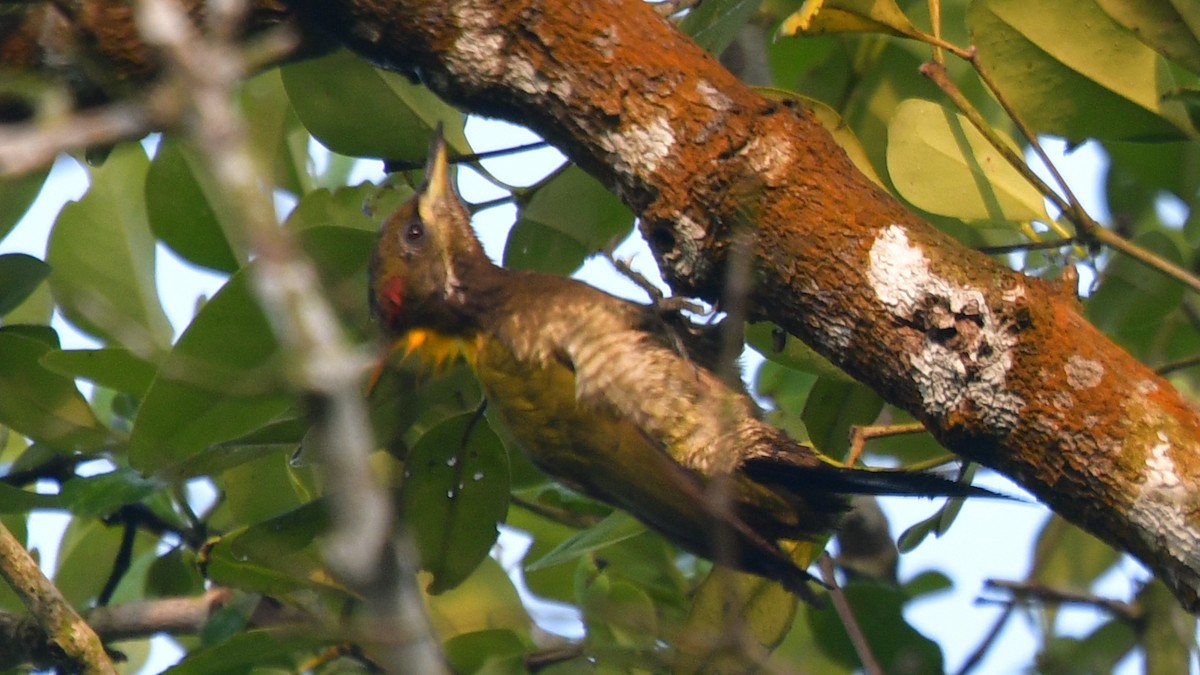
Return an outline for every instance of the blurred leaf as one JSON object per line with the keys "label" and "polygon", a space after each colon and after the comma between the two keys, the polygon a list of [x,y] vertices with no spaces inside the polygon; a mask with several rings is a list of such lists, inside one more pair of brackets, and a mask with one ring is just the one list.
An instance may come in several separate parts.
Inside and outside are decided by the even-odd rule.
{"label": "blurred leaf", "polygon": [[1019,0],[983,0],[972,3],[967,16],[971,37],[982,60],[1011,104],[1037,132],[1061,135],[1077,142],[1090,136],[1107,139],[1167,139],[1196,134],[1181,103],[1164,100],[1164,95],[1175,88],[1160,57],[1120,26],[1116,25],[1092,0],[1064,0],[1052,3],[1030,3]]}
{"label": "blurred leaf", "polygon": [[747,344],[766,358],[789,368],[837,381],[848,382],[857,382],[853,378],[810,347],[774,324],[767,322],[750,322],[745,326],[745,337]]}
{"label": "blurred leaf", "polygon": [[[932,673],[945,672],[942,654],[938,645],[920,633],[904,619],[903,612],[907,597],[898,589],[866,582],[853,582],[842,589],[872,652],[885,673]],[[819,609],[809,609],[808,618],[817,643],[826,655],[841,663],[852,667],[861,665],[842,623],[830,606]]]}
{"label": "blurred leaf", "polygon": [[15,253],[0,255],[0,316],[7,314],[24,302],[50,273],[50,267],[41,260],[25,254]]}
{"label": "blurred leaf", "polygon": [[220,185],[212,179],[204,165],[180,139],[168,136],[162,140],[146,175],[145,186],[147,216],[154,235],[180,257],[196,265],[232,274],[245,262],[245,254],[239,251],[241,235],[237,218],[225,205]]}
{"label": "blurred leaf", "polygon": [[[1116,255],[1102,271],[1097,289],[1085,301],[1086,316],[1102,331],[1137,356],[1143,356],[1148,348],[1156,341],[1164,318],[1178,307],[1183,297],[1183,285],[1162,274],[1152,271],[1143,264],[1123,255]],[[1133,243],[1157,254],[1172,262],[1186,266],[1180,246],[1167,234],[1160,231],[1151,231],[1133,238]]]}
{"label": "blurred leaf", "polygon": [[240,533],[230,537],[231,550],[235,556],[244,559],[255,558],[268,561],[282,558],[302,550],[312,544],[329,527],[329,520],[326,502],[319,499],[302,504],[280,514],[252,525]]}
{"label": "blurred leaf", "polygon": [[61,500],[66,509],[77,516],[103,519],[122,506],[139,502],[165,486],[161,481],[144,477],[130,469],[119,469],[111,472],[86,477],[76,476],[63,483],[60,493]]}
{"label": "blurred leaf", "polygon": [[579,603],[583,621],[586,626],[590,645],[594,648],[604,643],[647,650],[654,646],[658,633],[658,623],[653,600],[641,589],[629,582],[617,580],[612,581],[602,578],[599,583],[589,584],[583,593]]}
{"label": "blurred leaf", "polygon": [[506,450],[481,417],[468,413],[447,420],[424,434],[409,453],[405,466],[405,480],[402,488],[399,511],[410,530],[420,552],[422,568],[434,574],[429,593],[437,594],[456,586],[464,580],[489,553],[498,535],[497,525],[504,521],[508,505],[509,481]]}
{"label": "blurred leaf", "polygon": [[35,325],[49,325],[54,312],[55,304],[48,283],[41,283],[31,292],[21,304],[11,310],[3,316],[3,324],[11,326],[22,324]]}
{"label": "blurred leaf", "polygon": [[844,458],[850,444],[850,430],[852,426],[870,424],[876,420],[883,407],[883,401],[873,391],[860,384],[853,384],[818,378],[807,398],[803,413],[803,421],[809,433],[809,440],[823,453],[834,458]]}
{"label": "blurred leaf", "polygon": [[58,495],[42,494],[16,487],[0,482],[0,514],[12,514],[26,512],[36,509],[46,509],[61,508],[61,500]]}
{"label": "blurred leaf", "polygon": [[216,443],[233,439],[264,424],[291,405],[291,397],[283,393],[282,383],[275,381],[274,360],[278,347],[271,328],[249,291],[249,273],[245,268],[234,275],[210,301],[205,304],[159,368],[158,375],[145,396],[130,437],[130,464],[145,473],[163,470],[202,451]]}
{"label": "blurred leaf", "polygon": [[311,134],[329,149],[345,155],[409,161],[417,165],[423,165],[433,130],[440,121],[443,125],[448,145],[461,154],[470,154],[470,148],[463,134],[464,115],[443,102],[424,87],[410,82],[402,76],[374,68],[344,49],[322,57],[288,64],[281,69],[283,83],[296,114]]}
{"label": "blurred leaf", "polygon": [[622,511],[615,511],[599,523],[582,531],[563,542],[540,558],[526,565],[526,570],[533,571],[567,562],[589,553],[637,536],[646,532],[646,526],[632,516]]}
{"label": "blurred leaf", "polygon": [[80,201],[66,204],[60,213],[49,238],[46,261],[51,265],[50,285],[61,311],[75,326],[112,344],[127,346],[136,352],[147,353],[166,349],[170,343],[173,330],[159,302],[155,279],[155,255],[154,240],[146,216],[144,186],[148,163],[144,150],[138,143],[125,143],[116,147],[104,165],[91,171],[91,187]]}
{"label": "blurred leaf", "polygon": [[763,0],[707,0],[693,7],[678,23],[678,28],[693,38],[696,43],[710,53],[718,55],[735,39],[741,29],[754,15]]}
{"label": "blurred leaf", "polygon": [[302,488],[296,469],[290,466],[287,451],[281,448],[271,453],[266,453],[223,471],[216,479],[217,485],[221,490],[234,521],[238,523],[258,523],[278,516],[308,501],[312,497]]}
{"label": "blurred leaf", "polygon": [[1119,554],[1109,546],[1058,516],[1048,518],[1037,539],[1034,552],[1034,564],[1029,580],[1053,588],[1087,590],[1095,580],[1113,566],[1119,558]]}
{"label": "blurred leaf", "polygon": [[[968,220],[1014,221],[1047,220],[1043,196],[962,116],[934,103],[918,99],[909,99],[900,104],[889,123],[888,170],[896,189],[905,200],[927,211]],[[1006,145],[1019,155],[1019,148],[1009,139],[1005,138]]]}
{"label": "blurred leaf", "polygon": [[[797,613],[798,599],[794,594],[779,584],[764,578],[723,567],[715,566],[696,591],[690,613],[682,634],[687,637],[679,647],[673,672],[686,673],[714,672],[729,673],[758,672],[763,654],[770,654],[785,638]],[[796,562],[802,567],[807,566],[813,547],[804,545],[802,559]],[[731,625],[741,632],[739,639],[729,641],[727,633]]]}
{"label": "blurred leaf", "polygon": [[15,178],[0,180],[0,241],[7,236],[26,213],[38,195],[51,169],[50,165],[29,174]]}
{"label": "blurred leaf", "polygon": [[819,35],[834,33],[881,33],[900,36],[913,36],[919,33],[898,6],[891,0],[806,0],[803,7],[787,18],[779,28],[779,34],[786,37]]}
{"label": "blurred leaf", "polygon": [[272,666],[293,671],[300,661],[296,655],[309,656],[314,652],[336,641],[333,637],[324,640],[313,637],[296,637],[292,628],[277,629],[252,629],[233,635],[227,639],[196,650],[187,655],[180,663],[164,672],[173,675],[225,675],[238,672],[251,672],[251,668],[258,667],[254,672],[271,672],[265,669]]}
{"label": "blurred leaf", "polygon": [[1145,654],[1146,661],[1144,673],[1148,675],[1167,675],[1189,671],[1195,650],[1197,622],[1196,618],[1181,608],[1178,601],[1160,580],[1152,580],[1143,587],[1136,597],[1136,606],[1141,609],[1141,619],[1137,626],[1140,630],[1140,636],[1133,634],[1133,627],[1128,622],[1115,620],[1097,630],[1088,640],[1098,636],[1104,642],[1096,647],[1097,651],[1104,649],[1116,658],[1111,659],[1114,663],[1135,646],[1133,642],[1136,637]]}
{"label": "blurred leaf", "polygon": [[[427,598],[428,615],[437,635],[445,642],[460,635],[495,629],[510,630],[527,639],[532,623],[510,578],[494,559],[486,556],[471,575],[457,587]],[[427,575],[423,573],[420,577],[428,579]]]}
{"label": "blurred leaf", "polygon": [[52,349],[50,345],[15,332],[12,328],[2,328],[0,332],[0,423],[60,451],[97,450],[109,441],[109,432],[99,421],[94,411],[80,393],[73,380],[51,372],[40,364],[40,358]]}
{"label": "blurred leaf", "polygon": [[305,195],[288,216],[285,224],[292,229],[301,230],[323,226],[333,226],[343,229],[363,230],[374,235],[388,216],[414,193],[408,186],[392,185],[381,187],[369,182],[365,182],[354,186],[345,186],[332,191],[324,188],[314,190]]}
{"label": "blurred leaf", "polygon": [[305,194],[312,189],[313,179],[309,171],[309,135],[300,122],[290,102],[281,77],[281,68],[271,68],[243,82],[239,95],[242,118],[249,129],[247,135],[253,155],[267,176],[273,176],[277,186],[297,196]]}
{"label": "blurred leaf", "polygon": [[1182,2],[1167,0],[1097,0],[1097,4],[1117,23],[1129,30],[1143,42],[1159,53],[1176,61],[1193,72],[1200,75],[1200,7],[1188,0]]}
{"label": "blurred leaf", "polygon": [[512,657],[518,657],[526,652],[527,648],[521,636],[512,630],[504,629],[495,629],[463,634],[446,641],[444,651],[453,673],[466,674],[484,672],[493,675],[504,673],[518,674],[527,672],[518,659],[513,665],[517,668],[512,671],[501,665]]}
{"label": "blurred leaf", "polygon": [[[1117,666],[1137,644],[1137,634],[1129,622],[1117,619],[1105,622],[1084,638],[1056,636],[1048,640],[1037,657],[1037,672],[1047,675],[1089,675],[1095,673],[1110,673],[1115,671]],[[1185,654],[1181,669],[1159,671],[1163,673],[1183,673],[1188,671],[1188,658]],[[1147,669],[1146,673],[1153,672]]]}
{"label": "blurred leaf", "polygon": [[51,350],[42,355],[41,362],[48,370],[63,376],[86,379],[101,386],[140,397],[146,392],[155,376],[156,366],[141,359],[124,349],[108,348],[104,349],[62,350]]}

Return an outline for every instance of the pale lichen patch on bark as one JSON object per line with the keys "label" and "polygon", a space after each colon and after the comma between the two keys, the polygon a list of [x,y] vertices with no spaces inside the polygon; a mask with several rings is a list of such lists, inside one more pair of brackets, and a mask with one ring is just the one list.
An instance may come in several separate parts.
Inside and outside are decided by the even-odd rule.
{"label": "pale lichen patch on bark", "polygon": [[678,274],[685,277],[694,275],[697,271],[696,265],[701,255],[704,241],[707,234],[704,228],[686,214],[681,213],[675,218],[673,230],[674,234],[672,250],[662,253],[662,258],[665,263]]}
{"label": "pale lichen patch on bark", "polygon": [[1173,447],[1167,435],[1160,430],[1157,434],[1157,442],[1149,451],[1146,462],[1144,477],[1129,511],[1130,520],[1137,526],[1138,533],[1153,547],[1163,546],[1174,557],[1192,567],[1200,566],[1200,532],[1187,516],[1197,507],[1172,458]]}
{"label": "pale lichen patch on bark", "polygon": [[1101,381],[1105,372],[1102,363],[1076,355],[1072,355],[1064,366],[1068,385],[1076,389],[1089,389],[1098,385]]}
{"label": "pale lichen patch on bark", "polygon": [[989,304],[982,290],[942,277],[935,273],[921,246],[911,244],[904,227],[892,224],[882,230],[870,249],[866,276],[880,303],[900,323],[919,331],[919,342],[907,354],[914,382],[926,411],[933,416],[942,417],[968,403],[973,409],[967,413],[975,415],[994,433],[1005,433],[1017,426],[1025,400],[1007,387],[1007,375],[1013,361],[1012,350],[1018,340]]}
{"label": "pale lichen patch on bark", "polygon": [[452,20],[461,30],[452,50],[446,55],[448,65],[452,71],[468,80],[475,78],[480,80],[497,77],[505,72],[505,38],[497,28],[498,19],[485,3],[468,2],[456,3],[452,9]]}
{"label": "pale lichen patch on bark", "polygon": [[790,179],[794,159],[791,146],[787,139],[775,138],[764,141],[758,137],[754,137],[745,145],[739,153],[747,158],[750,168],[762,177],[767,185],[778,185]]}
{"label": "pale lichen patch on bark", "polygon": [[732,106],[732,100],[722,92],[706,80],[700,79],[696,85],[696,90],[700,95],[705,104],[714,110],[721,112],[727,112]]}
{"label": "pale lichen patch on bark", "polygon": [[652,176],[660,164],[671,155],[676,142],[674,133],[667,116],[658,116],[643,125],[636,124],[605,134],[598,139],[601,147],[613,156],[613,168],[619,173],[644,180]]}

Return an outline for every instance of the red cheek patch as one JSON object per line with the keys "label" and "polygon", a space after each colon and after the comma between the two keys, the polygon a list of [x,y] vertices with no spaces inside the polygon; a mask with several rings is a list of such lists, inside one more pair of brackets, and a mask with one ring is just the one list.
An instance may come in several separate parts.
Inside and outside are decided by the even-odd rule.
{"label": "red cheek patch", "polygon": [[382,294],[383,304],[389,317],[394,317],[399,314],[403,304],[405,287],[404,280],[398,277],[394,277],[386,281],[382,289]]}

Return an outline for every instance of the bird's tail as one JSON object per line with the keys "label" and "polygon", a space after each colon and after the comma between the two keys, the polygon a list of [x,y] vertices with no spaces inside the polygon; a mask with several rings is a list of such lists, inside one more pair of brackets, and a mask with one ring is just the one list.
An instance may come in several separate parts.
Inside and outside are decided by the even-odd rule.
{"label": "bird's tail", "polygon": [[1007,499],[1015,498],[963,482],[957,482],[929,472],[916,472],[892,469],[871,469],[843,467],[828,463],[815,466],[805,466],[769,459],[750,459],[741,467],[747,476],[759,483],[783,485],[796,492],[809,493],[819,492],[852,495],[887,495],[929,497],[981,497]]}

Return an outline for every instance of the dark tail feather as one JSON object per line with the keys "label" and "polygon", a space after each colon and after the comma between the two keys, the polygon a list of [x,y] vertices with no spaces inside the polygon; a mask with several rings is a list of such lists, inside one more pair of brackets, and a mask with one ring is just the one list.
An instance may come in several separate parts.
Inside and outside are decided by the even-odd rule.
{"label": "dark tail feather", "polygon": [[798,492],[821,492],[854,495],[887,495],[929,497],[980,497],[1006,499],[1017,499],[966,483],[955,482],[932,473],[882,469],[874,470],[823,465],[814,468],[764,459],[753,459],[746,462],[742,468],[746,475],[759,483],[784,485]]}

